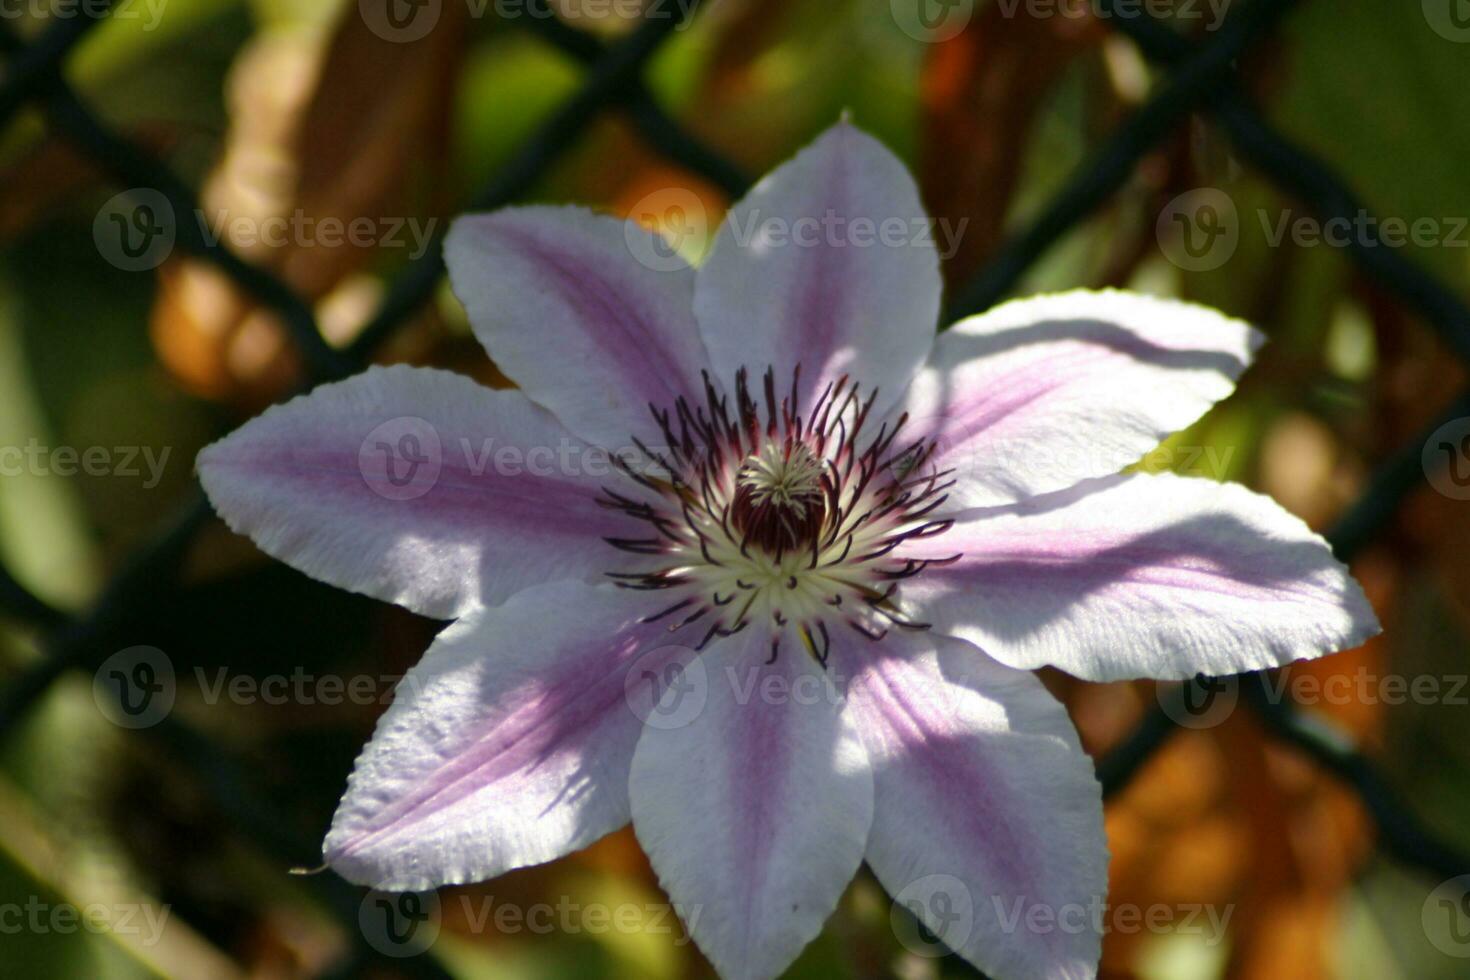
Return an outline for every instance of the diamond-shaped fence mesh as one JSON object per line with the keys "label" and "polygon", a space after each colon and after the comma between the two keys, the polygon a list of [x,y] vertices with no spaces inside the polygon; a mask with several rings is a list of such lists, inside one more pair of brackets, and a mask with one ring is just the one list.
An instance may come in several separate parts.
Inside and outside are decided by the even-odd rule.
{"label": "diamond-shaped fence mesh", "polygon": [[[1195,42],[1136,9],[1117,16],[1128,0],[1096,0],[1105,21],[1168,72],[1151,97],[1122,122],[1030,223],[1001,246],[976,276],[956,290],[945,322],[986,308],[1007,296],[1043,253],[1120,190],[1143,158],[1193,113],[1207,112],[1229,136],[1238,155],[1326,220],[1366,213],[1332,168],[1275,130],[1243,90],[1236,75],[1236,62],[1296,5],[1290,0],[1257,0],[1239,5],[1206,42]],[[605,112],[622,111],[651,149],[736,197],[749,187],[745,174],[664,112],[643,81],[643,71],[666,37],[697,12],[698,3],[653,3],[655,14],[615,42],[605,42],[552,16],[545,0],[527,0],[534,14],[519,21],[583,67],[579,86],[464,207],[486,210],[513,202]],[[119,624],[146,621],[178,574],[184,551],[211,513],[199,488],[178,518],[121,566],[88,612],[74,618],[49,607],[0,566],[0,609],[42,630],[45,657],[0,689],[0,737],[11,730],[52,683],[70,670],[94,670],[112,651]],[[154,156],[100,119],[62,76],[67,55],[112,4],[97,0],[76,16],[58,17],[31,41],[23,41],[1,20],[0,125],[8,124],[22,107],[34,103],[53,132],[109,174],[122,187],[158,191],[180,215],[197,211],[194,192]],[[368,325],[350,346],[340,351],[325,342],[311,304],[273,273],[249,263],[187,223],[179,223],[179,248],[212,264],[281,318],[302,356],[310,385],[340,377],[364,366],[387,339],[431,298],[444,272],[440,248],[431,247],[398,274]],[[1430,835],[1367,757],[1286,699],[1272,696],[1264,675],[1239,677],[1238,693],[1274,736],[1299,748],[1356,792],[1376,824],[1380,849],[1443,880],[1470,872],[1470,857]],[[289,862],[317,852],[317,842],[295,839],[267,801],[241,791],[248,783],[228,752],[180,721],[167,719],[138,737],[161,739],[254,844]],[[1470,414],[1470,392],[1465,392],[1420,437],[1388,457],[1327,536],[1341,560],[1350,561],[1392,517],[1402,498],[1423,479],[1421,446],[1439,424]],[[1470,311],[1449,288],[1395,250],[1356,239],[1346,246],[1360,269],[1439,332],[1451,348],[1470,360]],[[1209,695],[1209,681],[1163,691],[1160,702],[1121,744],[1097,762],[1107,795],[1120,791],[1176,730],[1185,699]],[[328,874],[308,880],[357,937],[358,890]],[[396,969],[415,975],[443,975],[433,959],[395,960]],[[382,953],[361,940],[347,971]]]}

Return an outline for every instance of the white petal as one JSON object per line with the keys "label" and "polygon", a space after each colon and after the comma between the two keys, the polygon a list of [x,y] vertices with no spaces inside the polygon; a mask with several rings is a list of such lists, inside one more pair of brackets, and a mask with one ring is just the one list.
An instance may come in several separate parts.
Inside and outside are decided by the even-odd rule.
{"label": "white petal", "polygon": [[854,674],[850,698],[874,773],[875,809],[866,860],[892,896],[920,918],[936,938],[997,978],[1043,977],[1071,980],[1094,977],[1100,953],[1100,915],[1107,888],[1107,853],[1100,786],[1065,711],[1032,674],[1002,666],[968,643],[939,635],[903,633],[848,650],[838,664]]}
{"label": "white petal", "polygon": [[199,453],[200,480],[218,513],[236,532],[248,535],[266,552],[317,579],[440,618],[453,618],[481,603],[496,603],[529,584],[560,579],[599,580],[614,554],[601,537],[627,534],[628,523],[595,502],[602,485],[623,483],[600,450],[592,450],[517,391],[493,391],[451,372],[398,366],[374,369],[275,407]]}
{"label": "white petal", "polygon": [[392,891],[483,880],[517,867],[548,861],[587,845],[628,822],[627,774],[643,721],[633,706],[630,668],[654,674],[684,650],[668,646],[661,630],[635,622],[641,610],[633,595],[607,586],[558,583],[522,591],[502,607],[476,610],[447,629],[402,681],[373,738],[358,760],[324,846],[327,862],[349,880]]}
{"label": "white petal", "polygon": [[682,395],[704,401],[701,374],[709,365],[693,314],[694,271],[682,264],[668,272],[639,263],[632,245],[655,234],[636,225],[574,207],[524,207],[458,218],[445,241],[445,255],[453,288],[466,307],[473,328],[493,359],[535,402],[551,410],[573,433],[611,450],[631,449],[634,434],[653,446],[659,437],[649,406],[667,409]]}
{"label": "white petal", "polygon": [[707,704],[685,728],[649,727],[638,742],[630,786],[635,830],[663,885],[702,951],[726,980],[755,980],[779,975],[820,931],[861,861],[872,812],[872,782],[862,748],[843,715],[829,681],[804,652],[786,648],[769,668],[767,643],[754,626],[718,645],[701,657],[708,688]]}
{"label": "white petal", "polygon": [[952,500],[960,506],[990,506],[1070,487],[1083,479],[1114,474],[1152,450],[1164,437],[1195,422],[1213,404],[1228,395],[1263,338],[1251,326],[1205,307],[1123,292],[1077,291],[1014,301],[958,323],[937,338],[932,357],[912,384],[902,408],[910,415],[906,437],[925,436],[938,442],[937,467],[956,470]]}
{"label": "white petal", "polygon": [[969,639],[1006,664],[1027,669],[1051,664],[1084,679],[1102,680],[1144,677],[1183,679],[1199,673],[1221,675],[1276,666],[1360,645],[1378,631],[1378,623],[1359,586],[1319,536],[1273,501],[1237,485],[1165,475],[1104,478],[1011,507],[970,512],[924,547],[964,556],[950,565],[930,567],[908,583],[905,593],[940,630]]}
{"label": "white petal", "polygon": [[872,137],[843,122],[763,179],[727,216],[708,261],[699,269],[695,308],[715,369],[726,382],[743,365],[757,382],[769,365],[775,368],[778,390],[784,393],[797,363],[802,367],[801,403],[808,406],[828,382],[846,373],[866,390],[879,389],[878,411],[895,402],[929,352],[937,325],[941,287],[937,255],[915,184],[902,163]]}

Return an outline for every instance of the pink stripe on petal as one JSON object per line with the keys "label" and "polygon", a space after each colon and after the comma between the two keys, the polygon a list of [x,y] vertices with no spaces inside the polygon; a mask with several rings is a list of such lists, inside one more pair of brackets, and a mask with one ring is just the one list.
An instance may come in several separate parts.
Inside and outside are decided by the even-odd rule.
{"label": "pink stripe on petal", "polygon": [[518,392],[491,390],[450,372],[400,367],[375,369],[271,409],[199,454],[200,478],[217,512],[233,529],[251,537],[264,551],[316,578],[439,618],[453,618],[480,604],[499,602],[525,586],[558,579],[601,580],[612,553],[602,538],[627,533],[627,521],[596,503],[603,485],[625,486],[603,453],[578,440]]}
{"label": "pink stripe on petal", "polygon": [[1195,422],[1213,403],[1229,395],[1261,339],[1248,325],[1203,307],[1117,291],[1078,291],[1015,301],[960,322],[939,337],[930,360],[918,374],[901,408],[908,413],[914,438],[922,434],[938,442],[935,465],[955,472],[954,502],[960,506],[993,506],[1064,489],[1082,480],[1112,474],[1143,457],[1166,436]]}
{"label": "pink stripe on petal", "polygon": [[459,218],[446,241],[445,253],[454,289],[465,305],[475,332],[497,363],[534,401],[553,411],[572,432],[612,450],[631,448],[633,435],[655,444],[659,434],[649,407],[668,408],[679,397],[703,394],[701,375],[710,365],[692,314],[694,271],[681,263],[671,271],[640,264],[641,244],[654,233],[611,217],[572,207],[525,207]]}
{"label": "pink stripe on petal", "polygon": [[[853,318],[854,291],[844,288],[851,275],[852,251],[834,247],[814,247],[790,251],[790,258],[801,267],[794,270],[786,282],[791,294],[772,305],[776,310],[791,310],[786,337],[794,347],[793,360],[815,374],[811,383],[814,392],[819,379],[841,375],[856,352],[842,345],[842,325]],[[861,214],[862,202],[852,200],[853,189],[849,161],[845,153],[833,152],[824,187],[824,199],[819,207],[811,208],[813,214]]]}
{"label": "pink stripe on petal", "polygon": [[628,821],[627,772],[643,721],[630,697],[629,669],[657,672],[685,651],[664,644],[661,630],[637,624],[637,597],[615,589],[565,583],[523,591],[503,607],[477,611],[445,631],[403,682],[356,767],[324,848],[327,861],[348,879],[386,889],[483,880],[515,867],[549,860],[587,844]]}
{"label": "pink stripe on petal", "polygon": [[[850,644],[839,654],[838,668],[853,675],[849,698],[874,771],[875,811],[866,860],[894,899],[914,911],[942,942],[991,975],[1060,977],[1075,980],[1095,976],[1101,937],[1090,918],[1105,896],[1107,853],[1102,823],[1101,791],[1064,710],[1031,674],[1003,667],[969,644],[933,634],[901,634],[877,644]],[[1029,928],[1027,916],[1034,909],[1051,916],[1049,928]]]}
{"label": "pink stripe on petal", "polygon": [[617,280],[628,273],[620,259],[610,261],[606,255],[587,255],[565,240],[556,237],[559,230],[511,220],[502,215],[499,221],[491,219],[472,227],[482,248],[488,239],[500,238],[499,246],[513,251],[525,262],[538,268],[580,322],[597,325],[583,339],[615,367],[615,371],[643,402],[664,405],[693,392],[694,364],[682,364],[667,346],[657,315],[626,294],[627,285]]}
{"label": "pink stripe on petal", "polygon": [[635,753],[630,783],[634,828],[662,883],[698,945],[725,978],[764,978],[777,976],[818,933],[860,863],[871,815],[872,787],[863,751],[843,714],[837,693],[808,654],[788,648],[768,667],[769,638],[753,625],[712,647],[699,661],[704,703],[682,726],[646,728]]}
{"label": "pink stripe on petal", "polygon": [[1269,499],[1235,485],[1163,475],[1137,475],[1096,480],[1016,506],[966,512],[949,531],[924,547],[963,555],[957,562],[930,568],[909,583],[904,595],[938,628],[976,642],[1002,662],[1025,668],[1053,665],[1085,679],[1186,678],[1199,673],[1222,675],[1275,666],[1356,646],[1378,631],[1377,621],[1360,588],[1317,535]]}
{"label": "pink stripe on petal", "polygon": [[875,713],[864,721],[876,727],[880,734],[867,736],[887,740],[887,750],[901,759],[906,776],[932,787],[930,820],[939,826],[946,840],[983,842],[990,853],[989,886],[1008,894],[1025,894],[1034,883],[1033,877],[1045,854],[1039,842],[1018,831],[1032,819],[996,790],[1005,788],[1004,772],[997,769],[997,761],[977,752],[967,733],[951,731],[956,714],[954,693],[943,690],[939,676],[918,678],[916,664],[897,662],[888,653],[867,659],[862,668],[862,701]]}
{"label": "pink stripe on petal", "polygon": [[800,403],[809,407],[827,384],[845,373],[867,393],[879,389],[878,412],[897,401],[930,350],[937,324],[941,288],[937,255],[917,189],[902,163],[873,138],[844,122],[831,128],[789,162],[773,171],[730,211],[707,261],[698,271],[695,304],[699,325],[718,375],[727,382],[743,366],[757,379],[771,366],[783,393],[798,363],[801,367]]}

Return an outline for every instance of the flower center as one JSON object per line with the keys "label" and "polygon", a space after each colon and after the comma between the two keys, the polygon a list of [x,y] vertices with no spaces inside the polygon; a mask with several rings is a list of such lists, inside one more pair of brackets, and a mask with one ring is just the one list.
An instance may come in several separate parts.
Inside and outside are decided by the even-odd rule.
{"label": "flower center", "polygon": [[805,414],[797,400],[799,368],[787,396],[777,399],[773,372],[765,373],[763,405],[752,397],[744,370],[736,376],[733,408],[706,377],[704,404],[695,406],[683,399],[667,410],[653,409],[665,444],[654,448],[635,441],[647,465],[619,464],[646,492],[640,500],[606,489],[600,502],[642,523],[642,535],[608,539],[615,547],[638,556],[639,566],[610,574],[625,588],[668,592],[675,601],[644,618],[648,622],[669,618],[672,633],[698,622],[706,631],[696,648],[759,623],[771,632],[771,658],[792,638],[825,665],[833,626],[845,624],[871,639],[881,639],[891,627],[928,629],[905,614],[897,593],[901,582],[933,564],[955,560],[904,557],[904,545],[944,533],[953,522],[931,519],[953,481],[929,465],[934,446],[922,439],[903,446],[897,438],[907,419],[882,424],[870,439],[866,433],[874,396],[862,397],[846,377],[830,384]]}
{"label": "flower center", "polygon": [[778,556],[786,550],[806,548],[820,534],[826,513],[822,481],[825,466],[808,445],[788,438],[782,445],[767,438],[759,451],[747,457],[738,469],[732,519],[735,526],[748,540],[768,552]]}

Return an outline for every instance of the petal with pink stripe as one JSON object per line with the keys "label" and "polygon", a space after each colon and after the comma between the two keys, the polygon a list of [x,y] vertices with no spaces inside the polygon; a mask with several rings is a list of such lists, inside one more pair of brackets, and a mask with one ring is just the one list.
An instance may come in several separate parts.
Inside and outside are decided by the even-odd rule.
{"label": "petal with pink stripe", "polygon": [[662,630],[637,623],[638,605],[628,593],[612,588],[559,583],[526,590],[501,607],[476,610],[445,630],[405,678],[357,763],[324,845],[326,861],[349,880],[387,890],[411,889],[488,879],[513,868],[548,861],[589,844],[628,822],[628,771],[642,723],[628,671],[635,668],[653,678],[687,650],[665,645]]}
{"label": "petal with pink stripe", "polygon": [[819,932],[861,862],[872,812],[872,783],[865,756],[828,678],[806,653],[787,648],[768,666],[769,640],[754,626],[712,648],[700,659],[707,679],[707,698],[702,710],[684,727],[649,727],[637,743],[630,785],[635,830],[662,883],[701,950],[727,980],[777,977]]}
{"label": "petal with pink stripe", "polygon": [[198,473],[214,507],[231,528],[252,538],[264,551],[315,578],[438,618],[453,618],[480,604],[496,603],[529,584],[561,579],[599,580],[605,568],[603,536],[627,533],[627,524],[595,501],[603,485],[624,485],[602,450],[593,450],[518,392],[492,390],[451,372],[398,366],[373,369],[272,408],[199,454]]}
{"label": "petal with pink stripe", "polygon": [[960,506],[990,506],[1067,488],[1084,479],[1114,474],[1152,450],[1166,436],[1195,422],[1212,405],[1229,394],[1263,338],[1251,326],[1202,306],[1117,291],[1077,291],[1014,301],[958,323],[937,339],[931,359],[917,375],[903,404],[914,436],[923,435],[938,442],[937,467],[954,470],[953,500]]}
{"label": "petal with pink stripe", "polygon": [[1004,667],[967,643],[939,635],[907,633],[842,651],[838,665],[851,673],[850,702],[873,769],[875,806],[866,859],[885,888],[942,942],[993,977],[1094,978],[1100,953],[1099,917],[1107,889],[1107,853],[1100,786],[1065,711],[1031,673]]}
{"label": "petal with pink stripe", "polygon": [[1184,679],[1196,674],[1223,675],[1275,666],[1357,646],[1379,631],[1377,620],[1360,587],[1317,534],[1270,499],[1237,485],[1166,475],[1133,475],[1100,479],[1011,507],[969,511],[948,531],[923,547],[963,555],[951,564],[929,568],[908,583],[904,593],[940,630],[972,641],[1003,662],[1022,669],[1051,665],[1091,681],[1136,678]]}
{"label": "petal with pink stripe", "polygon": [[800,401],[808,406],[827,383],[846,373],[867,391],[879,389],[878,412],[896,401],[928,354],[937,325],[941,287],[937,254],[928,218],[913,181],[903,164],[875,139],[845,122],[834,126],[787,163],[774,170],[729,212],[706,263],[699,270],[694,307],[717,374],[726,379],[745,366],[757,380],[769,365],[775,368],[778,390],[785,392],[798,363],[801,369]]}
{"label": "petal with pink stripe", "polygon": [[667,409],[681,396],[703,397],[701,374],[710,365],[693,315],[694,272],[687,265],[650,267],[639,262],[655,232],[581,208],[536,206],[458,218],[446,239],[445,256],[454,290],[465,305],[474,331],[495,361],[533,401],[551,410],[573,433],[611,450],[631,449],[634,435],[655,446],[660,436],[649,406]]}

